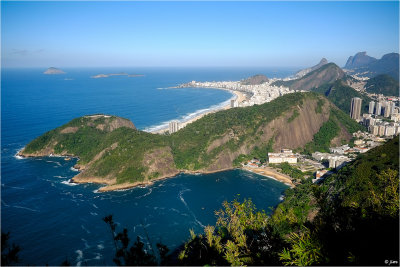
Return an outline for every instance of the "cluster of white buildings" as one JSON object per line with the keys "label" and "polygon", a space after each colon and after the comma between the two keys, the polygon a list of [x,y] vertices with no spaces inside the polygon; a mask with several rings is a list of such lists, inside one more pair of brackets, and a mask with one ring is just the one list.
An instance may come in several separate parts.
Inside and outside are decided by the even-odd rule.
{"label": "cluster of white buildings", "polygon": [[369,104],[369,114],[374,114],[378,116],[382,116],[386,118],[390,117],[391,115],[395,115],[400,113],[399,111],[399,107],[396,107],[394,102],[390,100],[389,101],[380,99],[378,102],[372,101]]}
{"label": "cluster of white buildings", "polygon": [[370,133],[376,136],[380,136],[391,137],[400,133],[400,124],[397,122],[386,122],[378,119],[368,118],[365,121],[365,125],[367,126]]}
{"label": "cluster of white buildings", "polygon": [[[369,103],[369,114],[363,114],[362,121],[363,125],[367,127],[370,133],[376,136],[380,136],[391,137],[400,133],[400,112],[399,107],[395,106],[395,103],[391,101],[381,100],[377,102],[373,101]],[[384,117],[382,120],[382,116]]]}
{"label": "cluster of white buildings", "polygon": [[313,158],[318,161],[328,160],[329,164],[329,168],[335,168],[339,169],[347,163],[351,161],[352,160],[348,157],[341,154],[335,153],[335,154],[316,152],[315,152],[311,154]]}
{"label": "cluster of white buildings", "polygon": [[285,162],[292,164],[298,163],[297,162],[297,157],[293,154],[292,150],[288,149],[281,149],[281,152],[279,153],[268,153],[268,160],[270,164],[277,164]]}
{"label": "cluster of white buildings", "polygon": [[289,93],[293,93],[295,91],[290,91],[288,87],[279,86],[274,86],[270,85],[277,79],[272,79],[268,82],[257,85],[244,85],[239,81],[232,81],[210,82],[202,82],[192,81],[188,83],[177,86],[180,88],[192,87],[209,88],[213,88],[229,90],[238,91],[243,92],[247,94],[251,94],[251,98],[240,103],[237,103],[237,107],[251,106],[257,104],[257,105],[269,102],[278,97]]}

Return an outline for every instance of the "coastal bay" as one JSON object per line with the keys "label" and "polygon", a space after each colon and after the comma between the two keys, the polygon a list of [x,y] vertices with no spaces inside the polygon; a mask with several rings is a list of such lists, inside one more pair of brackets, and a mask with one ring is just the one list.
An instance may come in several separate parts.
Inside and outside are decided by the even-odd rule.
{"label": "coastal bay", "polygon": [[[287,185],[249,172],[236,169],[208,174],[190,173],[180,173],[169,179],[161,179],[150,184],[146,184],[99,193],[99,189],[106,184],[84,183],[79,185],[69,182],[79,171],[73,168],[78,163],[76,158],[43,157],[22,159],[15,156],[30,140],[79,116],[106,113],[128,118],[141,130],[214,106],[229,100],[232,96],[227,90],[203,89],[156,90],[160,87],[169,87],[192,79],[215,80],[241,79],[255,71],[246,69],[237,71],[213,70],[199,73],[198,69],[182,71],[135,69],[125,71],[129,73],[143,73],[147,76],[137,79],[115,76],[111,79],[92,79],[88,77],[101,73],[118,73],[116,69],[70,69],[66,70],[71,80],[66,81],[58,75],[43,75],[43,69],[2,70],[2,219],[2,228],[11,232],[12,241],[22,247],[20,256],[22,265],[59,265],[67,256],[71,264],[112,265],[113,243],[101,218],[112,213],[117,221],[128,228],[131,235],[144,235],[141,219],[151,239],[156,242],[160,239],[173,250],[189,237],[189,228],[198,233],[203,230],[202,225],[215,224],[214,211],[219,209],[224,200],[232,201],[240,193],[240,199],[251,198],[258,207],[266,209],[277,204]],[[283,76],[289,72],[283,70]]]}

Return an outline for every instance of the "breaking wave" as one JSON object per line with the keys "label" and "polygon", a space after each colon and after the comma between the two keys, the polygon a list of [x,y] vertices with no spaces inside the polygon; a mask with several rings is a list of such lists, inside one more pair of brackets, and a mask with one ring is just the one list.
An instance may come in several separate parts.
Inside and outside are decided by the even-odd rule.
{"label": "breaking wave", "polygon": [[171,121],[179,121],[179,123],[183,123],[195,118],[196,117],[200,115],[205,114],[209,112],[216,111],[222,109],[226,106],[230,104],[230,100],[235,98],[236,97],[233,93],[233,97],[219,104],[213,105],[211,107],[203,109],[200,109],[194,112],[183,115],[176,119],[171,120],[162,122],[161,124],[148,127],[147,127],[142,131],[151,132],[156,132],[162,130],[167,129]]}

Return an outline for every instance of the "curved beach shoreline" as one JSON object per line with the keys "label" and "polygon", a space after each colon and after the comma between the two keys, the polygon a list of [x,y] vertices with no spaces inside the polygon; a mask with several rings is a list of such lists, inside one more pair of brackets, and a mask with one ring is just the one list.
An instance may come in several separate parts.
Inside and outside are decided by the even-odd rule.
{"label": "curved beach shoreline", "polygon": [[[220,111],[221,110],[226,110],[231,108],[230,101],[231,100],[237,100],[239,104],[240,103],[243,102],[247,98],[245,94],[241,92],[237,91],[230,90],[225,88],[211,88],[213,89],[223,90],[231,92],[234,96],[228,100],[229,102],[227,105],[221,106],[215,109],[212,109],[199,114],[196,116],[183,121],[180,121],[180,127],[184,127],[208,114]],[[156,134],[163,134],[168,131],[168,125],[167,125],[163,127],[164,128],[153,130],[149,130],[148,132]]]}
{"label": "curved beach shoreline", "polygon": [[291,187],[291,188],[295,187],[290,177],[290,176],[283,174],[279,172],[274,169],[269,167],[261,168],[257,168],[243,167],[244,170],[251,172],[276,180],[285,184]]}

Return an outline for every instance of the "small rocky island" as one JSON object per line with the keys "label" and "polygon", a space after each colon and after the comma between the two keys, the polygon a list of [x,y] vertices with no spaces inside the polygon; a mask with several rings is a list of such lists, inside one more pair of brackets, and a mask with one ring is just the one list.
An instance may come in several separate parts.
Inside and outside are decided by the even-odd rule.
{"label": "small rocky island", "polygon": [[55,67],[51,67],[47,69],[44,73],[45,74],[50,75],[65,74],[65,72],[60,69],[54,68]]}

